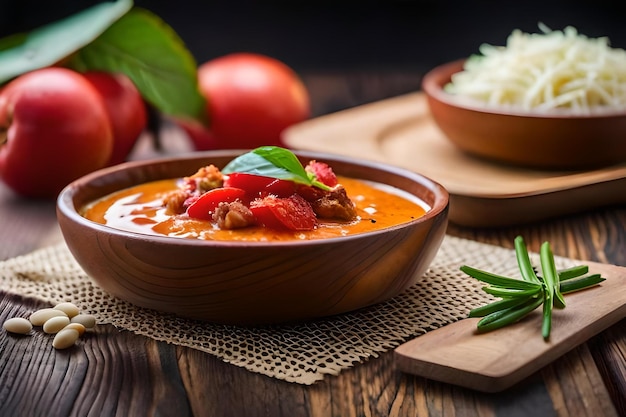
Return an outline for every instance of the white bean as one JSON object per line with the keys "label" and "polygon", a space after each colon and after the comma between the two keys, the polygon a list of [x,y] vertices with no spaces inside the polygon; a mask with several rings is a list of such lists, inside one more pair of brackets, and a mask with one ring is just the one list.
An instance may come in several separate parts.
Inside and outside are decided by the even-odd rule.
{"label": "white bean", "polygon": [[90,329],[96,326],[96,321],[95,316],[88,314],[79,314],[71,318],[71,323],[78,323],[83,324],[86,329]]}
{"label": "white bean", "polygon": [[63,311],[51,308],[44,308],[34,312],[29,318],[30,322],[35,326],[41,326],[49,319],[53,317],[62,316],[67,317],[67,314]]}
{"label": "white bean", "polygon": [[11,318],[5,321],[3,324],[4,329],[9,332],[19,334],[28,334],[32,329],[32,323],[28,320],[24,318],[14,317],[16,318]]}
{"label": "white bean", "polygon": [[69,328],[71,329],[63,329],[56,334],[53,340],[52,344],[54,348],[59,349],[65,349],[73,346],[79,337],[79,332],[75,329]]}
{"label": "white bean", "polygon": [[66,313],[68,317],[72,318],[73,317],[79,314],[79,308],[74,304],[70,302],[65,302],[57,304],[54,308],[54,309],[60,310]]}
{"label": "white bean", "polygon": [[69,317],[65,316],[56,316],[58,317],[53,317],[47,320],[43,325],[43,330],[45,333],[52,334],[56,333],[67,326],[70,322]]}
{"label": "white bean", "polygon": [[55,349],[65,349],[73,346],[76,342],[87,330],[92,329],[96,326],[96,317],[90,314],[81,314],[77,306],[70,302],[57,303],[54,308],[43,308],[36,311],[31,314],[28,319],[17,317],[6,320],[3,324],[4,329],[8,332],[19,334],[27,334],[31,332],[34,326],[42,326],[42,330],[46,333],[51,334],[55,334],[52,344]]}
{"label": "white bean", "polygon": [[79,336],[81,336],[85,333],[86,329],[84,325],[80,323],[69,323],[68,325],[63,328],[66,329],[74,329],[78,331],[79,332]]}

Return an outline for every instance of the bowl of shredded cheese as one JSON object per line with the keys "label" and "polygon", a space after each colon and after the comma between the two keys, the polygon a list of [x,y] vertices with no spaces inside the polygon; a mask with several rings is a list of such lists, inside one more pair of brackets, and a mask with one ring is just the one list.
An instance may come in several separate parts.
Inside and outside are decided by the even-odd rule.
{"label": "bowl of shredded cheese", "polygon": [[462,151],[491,161],[537,169],[553,169],[572,170],[596,168],[626,162],[626,50],[611,47],[608,38],[588,38],[570,26],[561,31],[553,31],[540,24],[541,32],[531,34],[516,30],[510,35],[505,46],[481,45],[478,54],[436,67],[425,75],[422,84],[434,120],[446,137]]}

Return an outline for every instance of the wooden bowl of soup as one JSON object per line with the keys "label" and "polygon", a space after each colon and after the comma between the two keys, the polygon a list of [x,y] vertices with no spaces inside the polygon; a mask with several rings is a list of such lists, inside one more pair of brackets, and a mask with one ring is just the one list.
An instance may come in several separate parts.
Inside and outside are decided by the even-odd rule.
{"label": "wooden bowl of soup", "polygon": [[464,70],[465,59],[434,67],[424,76],[422,84],[433,119],[448,140],[461,151],[488,162],[533,169],[552,170],[583,170],[599,168],[626,162],[626,107],[607,106],[591,108],[584,112],[571,109],[524,109],[514,106],[492,105],[457,94],[450,93],[446,88],[456,74]]}
{"label": "wooden bowl of soup", "polygon": [[[57,210],[59,225],[70,251],[89,277],[106,292],[138,306],[190,318],[231,325],[257,325],[308,320],[345,313],[389,300],[420,280],[439,249],[447,228],[449,195],[440,184],[417,173],[387,165],[314,152],[294,152],[302,163],[313,160],[326,162],[336,174],[357,206],[364,200],[367,206],[359,207],[359,216],[349,227],[341,224],[320,225],[312,232],[255,231],[231,230],[229,236],[213,237],[195,223],[194,232],[175,230],[165,232],[155,227],[140,228],[151,221],[138,219],[130,229],[126,220],[107,222],[85,218],[90,208],[123,194],[121,205],[131,204],[144,185],[158,183],[168,188],[207,164],[222,168],[243,151],[208,151],[181,157],[131,162],[94,172],[69,184],[58,196]],[[187,222],[184,214],[171,223],[179,224]],[[128,210],[119,217],[129,217],[133,210]]]}

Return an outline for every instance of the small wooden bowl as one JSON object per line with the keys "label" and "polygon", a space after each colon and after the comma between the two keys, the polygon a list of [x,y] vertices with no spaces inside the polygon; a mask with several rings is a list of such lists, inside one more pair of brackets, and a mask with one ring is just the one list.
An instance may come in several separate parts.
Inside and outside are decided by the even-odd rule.
{"label": "small wooden bowl", "polygon": [[436,67],[425,75],[422,82],[422,88],[426,95],[433,119],[448,139],[460,149],[475,156],[502,163],[536,169],[559,170],[577,170],[597,168],[626,162],[626,109],[589,115],[572,115],[565,112],[553,113],[501,111],[468,103],[444,91],[443,87],[451,81],[451,75],[462,70],[464,61],[460,60]]}
{"label": "small wooden bowl", "polygon": [[329,163],[337,174],[389,184],[417,196],[431,207],[424,216],[402,225],[364,234],[313,241],[283,242],[218,242],[139,234],[115,229],[87,220],[79,214],[79,208],[112,192],[148,181],[186,176],[210,162],[221,168],[241,151],[209,151],[185,157],[133,162],[97,171],[73,182],[60,193],[57,204],[57,214],[62,233],[71,252],[87,274],[103,289],[113,295],[139,306],[171,313],[185,317],[227,324],[252,325],[305,320],[343,313],[385,301],[397,295],[419,280],[439,249],[447,227],[449,194],[441,185],[416,173],[390,166],[320,153],[296,152],[304,163],[313,159]]}

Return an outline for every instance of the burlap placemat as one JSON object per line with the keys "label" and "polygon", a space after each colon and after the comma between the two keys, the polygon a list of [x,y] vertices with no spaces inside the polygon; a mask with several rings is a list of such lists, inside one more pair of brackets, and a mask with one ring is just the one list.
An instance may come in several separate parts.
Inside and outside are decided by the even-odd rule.
{"label": "burlap placemat", "polygon": [[[388,302],[347,314],[300,324],[256,327],[251,328],[221,325],[185,319],[137,307],[108,294],[95,285],[74,260],[65,244],[60,244],[0,263],[2,290],[26,297],[32,297],[54,304],[64,301],[72,301],[84,312],[94,314],[99,323],[107,324],[158,340],[208,352],[227,362],[267,376],[307,385],[323,379],[327,375],[336,375],[341,371],[398,346],[403,342],[432,330],[466,317],[469,310],[492,299],[481,290],[482,284],[460,272],[459,267],[464,264],[506,275],[517,275],[517,266],[514,251],[472,241],[446,236],[436,257],[429,269],[413,287]],[[557,266],[562,267],[572,265],[571,260],[557,258]]]}

